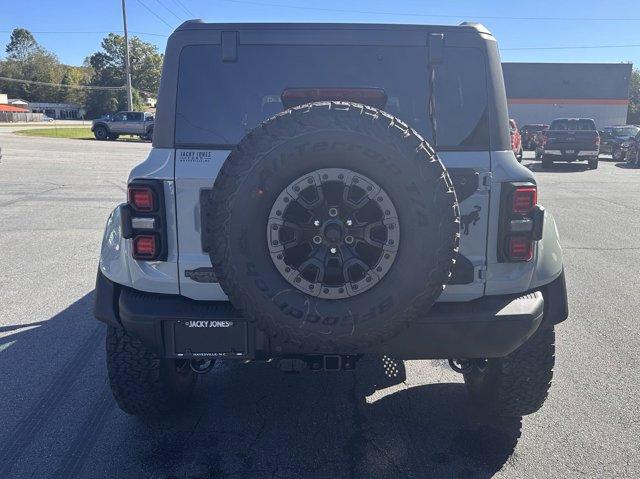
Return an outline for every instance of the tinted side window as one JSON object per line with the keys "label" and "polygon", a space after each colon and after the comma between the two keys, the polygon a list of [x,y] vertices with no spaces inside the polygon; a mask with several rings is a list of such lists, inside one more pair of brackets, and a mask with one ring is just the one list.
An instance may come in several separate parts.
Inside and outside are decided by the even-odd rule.
{"label": "tinted side window", "polygon": [[484,55],[481,50],[473,48],[446,48],[443,63],[437,67],[435,90],[436,90],[436,105],[438,128],[438,147],[454,147],[459,146],[484,149],[489,147],[489,132],[487,108],[487,90]]}

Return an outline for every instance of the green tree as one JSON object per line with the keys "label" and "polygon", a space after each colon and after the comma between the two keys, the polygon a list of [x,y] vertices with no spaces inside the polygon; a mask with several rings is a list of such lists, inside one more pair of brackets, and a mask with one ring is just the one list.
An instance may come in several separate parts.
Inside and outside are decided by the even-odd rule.
{"label": "green tree", "polygon": [[[134,108],[143,109],[143,95],[156,95],[159,85],[163,56],[157,50],[155,45],[145,42],[134,36],[129,41],[132,84],[134,91]],[[91,85],[102,86],[125,86],[124,64],[125,52],[124,36],[111,33],[101,43],[102,49],[88,57],[85,63],[93,70]],[[126,103],[126,95],[123,90],[118,92],[102,91],[93,91],[88,94],[87,107],[88,116],[93,117],[127,108]]]}
{"label": "green tree", "polygon": [[17,28],[12,31],[10,38],[10,41],[6,48],[7,56],[9,60],[23,61],[37,51],[42,50],[29,30],[22,28]]}
{"label": "green tree", "polygon": [[640,124],[640,70],[633,70],[632,75],[630,80],[629,103],[627,121],[630,124]]}
{"label": "green tree", "polygon": [[[27,29],[17,28],[12,31],[9,43],[6,48],[7,59],[0,64],[0,76],[18,79],[54,83],[58,83],[62,78],[63,68],[57,57],[39,45],[33,36]],[[11,97],[22,98],[28,101],[55,101],[58,95],[58,87],[29,84],[22,84],[11,82],[0,82],[0,88]]]}

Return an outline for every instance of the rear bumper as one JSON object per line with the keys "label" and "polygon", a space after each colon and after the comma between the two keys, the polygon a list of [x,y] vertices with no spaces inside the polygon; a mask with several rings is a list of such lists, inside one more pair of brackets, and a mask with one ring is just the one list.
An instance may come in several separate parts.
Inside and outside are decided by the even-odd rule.
{"label": "rear bumper", "polygon": [[[122,327],[141,338],[145,344],[163,357],[223,357],[241,359],[264,359],[291,354],[306,354],[298,349],[288,350],[288,346],[265,336],[235,310],[228,301],[195,301],[181,296],[140,292],[111,282],[99,270],[96,285],[94,315],[99,320],[113,326]],[[409,323],[402,333],[377,348],[363,353],[383,354],[400,359],[484,358],[505,356],[525,342],[537,329],[543,321],[557,323],[566,319],[568,312],[564,273],[542,288],[524,294],[500,296],[488,296],[464,303],[437,303],[424,317]],[[238,333],[214,326],[193,331],[193,348],[186,344],[184,335],[178,339],[178,329],[183,330],[184,322],[204,322],[218,325],[230,323],[241,328],[242,340],[238,343]],[[234,342],[227,351],[224,346],[225,337]],[[206,350],[208,336],[212,345],[212,350]],[[326,351],[325,354],[341,354],[341,351]],[[318,354],[312,350],[307,354]]]}
{"label": "rear bumper", "polygon": [[[549,156],[554,156],[560,158],[571,158],[575,159],[582,158],[595,157],[599,155],[599,150],[591,150],[569,149],[544,149],[544,155]],[[573,153],[568,153],[569,150]]]}

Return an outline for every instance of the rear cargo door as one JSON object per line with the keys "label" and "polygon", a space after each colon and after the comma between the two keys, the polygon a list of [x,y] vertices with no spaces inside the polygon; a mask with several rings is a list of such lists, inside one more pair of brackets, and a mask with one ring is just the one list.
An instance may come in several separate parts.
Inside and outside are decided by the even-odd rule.
{"label": "rear cargo door", "polygon": [[[429,67],[428,36],[426,32],[394,34],[363,29],[351,31],[303,31],[269,32],[263,35],[256,32],[222,32],[220,44],[188,45],[181,50],[176,103],[175,145],[176,207],[178,219],[180,294],[196,299],[225,299],[212,273],[209,254],[203,247],[202,210],[217,174],[229,153],[248,132],[262,121],[283,110],[282,93],[289,88],[376,88],[384,90],[388,99],[384,109],[408,123],[428,140],[432,140],[432,128],[428,112],[430,76]],[[489,151],[485,59],[482,49],[445,47],[443,61],[437,66],[435,90],[439,153],[464,196],[461,206],[467,222],[464,227],[461,250],[464,257],[445,297],[451,300],[466,300],[483,295],[481,271],[485,264],[488,196]],[[295,45],[287,44],[295,37]]]}
{"label": "rear cargo door", "polygon": [[488,104],[488,87],[485,73],[485,56],[481,50],[475,48],[445,47],[441,62],[431,67],[435,69],[435,82],[433,86],[437,140],[436,151],[449,172],[455,187],[460,208],[461,224],[459,253],[450,281],[439,301],[464,301],[483,296],[485,279],[488,223],[491,188],[491,173]]}

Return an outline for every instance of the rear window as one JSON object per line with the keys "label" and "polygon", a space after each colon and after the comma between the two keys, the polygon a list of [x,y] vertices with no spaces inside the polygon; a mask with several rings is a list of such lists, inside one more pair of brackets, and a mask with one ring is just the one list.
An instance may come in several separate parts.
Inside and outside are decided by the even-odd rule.
{"label": "rear window", "polygon": [[544,131],[542,130],[548,129],[548,125],[524,125],[523,130],[530,132],[535,132]]}
{"label": "rear window", "polygon": [[558,120],[554,120],[551,125],[551,130],[569,130],[573,131],[586,130],[596,130],[595,121],[588,119],[562,119]]}
{"label": "rear window", "polygon": [[612,133],[614,136],[621,137],[632,137],[636,135],[640,130],[640,128],[632,126],[628,126],[630,127],[617,127],[612,129]]}
{"label": "rear window", "polygon": [[[281,96],[284,90],[299,88],[375,88],[384,90],[387,97],[385,110],[407,122],[430,141],[432,137],[428,111],[428,52],[426,47],[394,46],[343,46],[239,45],[237,61],[223,63],[221,45],[192,45],[181,51],[176,104],[175,144],[181,146],[229,147],[236,144],[252,129],[262,121],[283,110]],[[483,53],[476,49],[447,48],[444,62],[437,67],[435,88],[439,146],[452,147],[458,146],[485,147],[489,144],[486,114],[487,94]]]}

